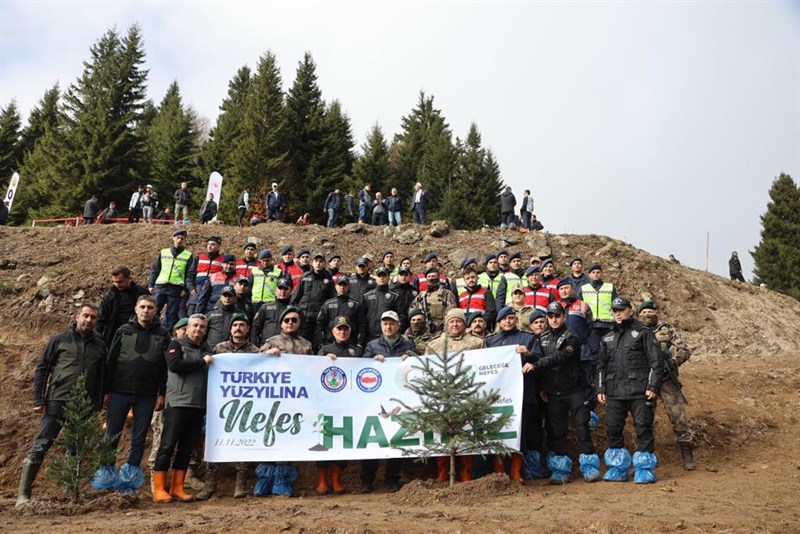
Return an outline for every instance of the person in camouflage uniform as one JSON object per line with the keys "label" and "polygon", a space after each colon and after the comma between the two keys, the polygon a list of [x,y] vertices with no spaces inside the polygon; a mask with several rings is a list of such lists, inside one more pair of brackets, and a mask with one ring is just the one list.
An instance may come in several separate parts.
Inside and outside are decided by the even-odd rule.
{"label": "person in camouflage uniform", "polygon": [[299,335],[302,310],[294,306],[289,306],[281,314],[280,319],[281,333],[271,337],[262,345],[259,351],[267,354],[278,355],[282,353],[305,355],[313,355],[311,342]]}
{"label": "person in camouflage uniform", "polygon": [[[530,317],[536,310],[536,308],[525,304],[525,292],[522,287],[518,287],[513,290],[511,301],[508,305],[512,308],[518,319],[517,324],[519,329],[526,332],[532,332],[530,325]],[[500,331],[499,325],[496,331]]]}
{"label": "person in camouflage uniform", "polygon": [[445,318],[446,331],[439,334],[432,338],[427,344],[425,350],[425,354],[432,354],[457,353],[464,351],[485,348],[485,344],[484,340],[477,336],[466,331],[466,320],[464,311],[460,309],[452,309],[447,314]]}
{"label": "person in camouflage uniform", "polygon": [[661,388],[660,395],[676,436],[685,470],[695,470],[697,466],[693,454],[693,439],[685,409],[687,402],[685,396],[681,390],[682,386],[678,380],[678,367],[690,359],[691,351],[674,328],[668,322],[659,320],[659,312],[657,304],[651,300],[646,300],[639,305],[638,310],[639,320],[646,326],[653,331],[655,339],[664,353],[665,373]]}
{"label": "person in camouflage uniform", "polygon": [[433,334],[438,333],[444,330],[445,317],[448,311],[457,307],[457,303],[456,298],[452,291],[440,284],[439,269],[435,267],[431,267],[426,270],[426,275],[427,287],[425,291],[421,291],[410,305],[408,310],[419,308],[423,310],[427,319],[428,327]]}
{"label": "person in camouflage uniform", "polygon": [[[258,347],[249,341],[250,322],[248,316],[244,313],[235,313],[231,319],[229,339],[216,344],[214,348],[214,354],[235,353],[250,354],[259,352]],[[209,499],[215,494],[217,487],[216,477],[217,463],[206,463],[205,482],[200,492],[195,495],[195,499],[200,501]],[[244,498],[247,494],[247,470],[253,465],[246,462],[235,462],[236,478],[234,494],[234,498]]]}
{"label": "person in camouflage uniform", "polygon": [[415,346],[415,349],[418,354],[424,354],[426,346],[433,336],[429,330],[424,311],[418,307],[409,311],[409,317],[410,325],[404,334]]}

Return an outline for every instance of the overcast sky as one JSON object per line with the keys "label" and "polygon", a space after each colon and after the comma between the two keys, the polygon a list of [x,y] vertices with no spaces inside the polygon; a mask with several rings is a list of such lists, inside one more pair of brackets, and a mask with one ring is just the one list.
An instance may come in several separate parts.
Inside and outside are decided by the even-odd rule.
{"label": "overcast sky", "polygon": [[599,233],[622,239],[663,257],[673,252],[685,265],[705,269],[706,231],[711,233],[710,271],[727,276],[727,260],[732,250],[738,250],[747,275],[753,267],[749,251],[757,244],[771,180],[782,171],[800,179],[800,1],[773,2],[399,2],[251,3],[221,2],[18,2],[0,0],[0,106],[16,99],[24,118],[54,81],[65,88],[80,75],[91,45],[111,26],[124,34],[133,23],[141,24],[149,72],[149,97],[159,103],[171,81],[178,80],[184,101],[213,122],[232,76],[244,63],[252,67],[267,49],[276,53],[287,89],[305,50],[313,53],[323,97],[339,100],[350,117],[359,147],[376,120],[389,138],[399,130],[400,120],[416,103],[420,89],[432,95],[457,136],[464,137],[471,122],[479,124],[484,144],[495,151],[505,181],[520,198],[523,188],[532,189],[538,214],[548,231],[559,233]]}

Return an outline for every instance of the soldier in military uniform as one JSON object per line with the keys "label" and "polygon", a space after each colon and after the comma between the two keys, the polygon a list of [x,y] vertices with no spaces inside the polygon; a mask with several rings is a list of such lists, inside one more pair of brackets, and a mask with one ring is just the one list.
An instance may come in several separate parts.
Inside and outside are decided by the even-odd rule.
{"label": "soldier in military uniform", "polygon": [[304,354],[308,355],[312,354],[312,347],[309,341],[300,336],[301,318],[302,311],[298,308],[294,306],[289,306],[284,310],[280,316],[281,333],[271,337],[260,347],[259,351],[264,353],[278,356],[282,353],[296,354],[300,355]]}
{"label": "soldier in military uniform", "polygon": [[428,326],[432,333],[438,333],[444,330],[445,315],[452,309],[457,308],[456,296],[448,289],[440,284],[439,268],[431,267],[426,270],[426,290],[422,291],[414,300],[408,309],[419,308],[423,310],[427,318]]}
{"label": "soldier in military uniform", "polygon": [[469,332],[483,339],[485,339],[488,334],[487,323],[483,312],[477,311],[467,315],[466,325]]}
{"label": "soldier in military uniform", "polygon": [[659,320],[659,312],[657,304],[651,300],[646,300],[639,305],[638,310],[639,320],[654,332],[655,339],[664,353],[665,372],[661,387],[660,396],[677,438],[677,443],[681,451],[682,462],[686,470],[695,470],[697,466],[693,454],[693,439],[685,409],[687,402],[678,379],[678,367],[689,360],[691,353],[689,348],[674,328],[668,322]]}
{"label": "soldier in military uniform", "polygon": [[434,335],[430,332],[424,311],[420,308],[409,309],[409,317],[410,325],[404,334],[415,346],[415,349],[418,354],[424,354],[426,345]]}
{"label": "soldier in military uniform", "polygon": [[[318,355],[326,355],[330,360],[335,360],[341,357],[350,357],[361,358],[364,350],[350,341],[352,329],[349,317],[341,315],[334,318],[332,329],[333,342],[321,346]],[[334,494],[344,494],[346,490],[341,481],[342,474],[347,465],[347,461],[316,461],[318,480],[318,484],[315,491],[318,495],[326,495],[329,491],[329,485]],[[340,277],[340,281],[346,279]]]}

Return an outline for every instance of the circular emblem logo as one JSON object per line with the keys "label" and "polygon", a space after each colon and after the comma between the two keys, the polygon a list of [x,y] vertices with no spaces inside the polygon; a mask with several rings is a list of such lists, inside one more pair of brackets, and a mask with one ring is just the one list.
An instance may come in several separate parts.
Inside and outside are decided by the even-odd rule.
{"label": "circular emblem logo", "polygon": [[379,371],[376,369],[367,367],[363,369],[357,374],[356,383],[359,389],[366,393],[370,393],[379,389],[382,383],[382,377]]}
{"label": "circular emblem logo", "polygon": [[321,384],[326,390],[335,393],[341,391],[346,386],[347,380],[346,374],[344,372],[340,367],[332,366],[324,370],[321,376]]}

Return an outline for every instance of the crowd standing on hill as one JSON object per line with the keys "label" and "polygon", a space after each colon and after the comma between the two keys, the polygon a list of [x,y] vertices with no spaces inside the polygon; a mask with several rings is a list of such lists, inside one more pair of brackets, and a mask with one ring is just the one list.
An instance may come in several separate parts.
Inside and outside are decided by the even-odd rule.
{"label": "crowd standing on hill", "polygon": [[[429,253],[420,262],[385,251],[379,258],[366,253],[355,260],[353,272],[345,272],[341,256],[285,246],[274,253],[249,241],[222,254],[222,238],[209,235],[201,252],[187,250],[187,229],[178,229],[155,257],[146,284],[139,285],[125,265],[110,270],[111,285],[99,305],[81,304],[69,329],[50,338],[34,377],[34,412],[42,415],[41,425],[23,465],[17,503],[30,501],[31,487],[48,449],[59,433],[66,399],[81,373],[98,408],[105,405],[109,437],[120,431],[130,410],[134,421],[128,460],[117,470],[112,464],[100,467],[92,487],[135,493],[144,481],[142,462],[147,432],[155,430],[150,464],[153,501],[208,499],[216,492],[217,468],[207,465],[202,492],[192,496],[184,487],[193,451],[199,446],[205,409],[205,374],[216,353],[313,354],[332,359],[343,357],[390,358],[511,345],[519,355],[524,384],[520,451],[506,460],[499,456],[482,463],[471,456],[459,457],[459,476],[463,482],[490,471],[507,472],[514,481],[548,477],[553,485],[572,481],[573,461],[566,442],[570,424],[578,441],[578,468],[584,481],[628,481],[632,465],[636,483],[654,483],[657,463],[653,433],[656,400],[661,397],[676,435],[685,469],[696,469],[678,367],[690,359],[690,351],[675,329],[662,319],[656,302],[644,301],[635,308],[603,274],[602,265],[593,262],[585,273],[582,258],[572,257],[564,273],[558,272],[554,260],[503,250],[464,260],[455,276],[448,276],[436,253]],[[290,464],[261,463],[257,467],[238,463],[234,496],[291,494],[296,471]],[[341,493],[344,462],[318,463],[317,494]],[[605,475],[591,435],[599,421],[596,405],[604,405],[608,447],[604,453]],[[373,492],[378,461],[361,461],[361,493]],[[403,460],[388,460],[384,480],[389,491],[399,490]],[[622,436],[629,413],[635,426],[636,442],[632,456]],[[436,480],[448,480],[449,464],[439,459]],[[280,217],[281,195],[277,191],[272,200],[276,218]],[[372,201],[367,187],[358,196],[363,206]],[[178,202],[183,187],[176,192],[176,213],[186,205]],[[358,218],[364,223],[368,212],[360,208]],[[253,491],[247,483],[252,475],[257,477]]]}

